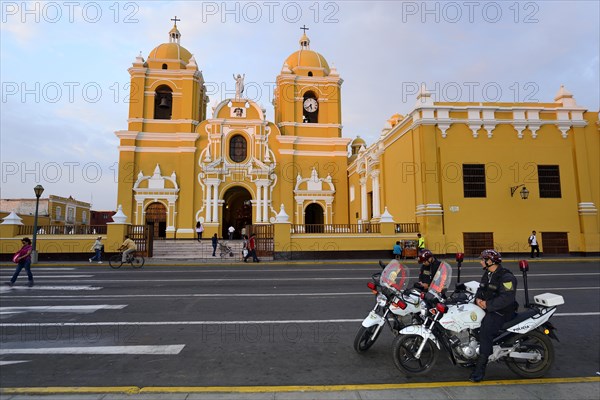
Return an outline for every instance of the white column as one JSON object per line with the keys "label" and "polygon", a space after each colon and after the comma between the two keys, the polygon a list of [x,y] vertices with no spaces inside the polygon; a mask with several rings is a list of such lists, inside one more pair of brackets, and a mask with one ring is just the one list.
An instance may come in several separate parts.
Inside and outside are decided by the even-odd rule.
{"label": "white column", "polygon": [[213,215],[212,222],[217,222],[219,221],[218,214],[219,207],[218,206],[218,182],[213,185],[214,192],[213,190],[213,210],[212,208]]}
{"label": "white column", "polygon": [[373,218],[380,218],[381,214],[380,209],[380,197],[379,180],[380,170],[375,170],[371,172],[372,185],[373,195]]}
{"label": "white column", "polygon": [[256,210],[256,223],[261,222],[262,214],[262,186],[260,186],[258,182],[257,184],[257,188],[256,195],[257,193]]}
{"label": "white column", "polygon": [[212,222],[212,184],[207,183],[206,186],[207,190],[206,191],[205,206],[206,204],[206,222]]}
{"label": "white column", "polygon": [[264,184],[263,189],[263,207],[262,211],[263,215],[263,219],[262,217],[263,222],[268,222],[268,186]]}
{"label": "white column", "polygon": [[367,214],[367,178],[363,177],[359,179],[359,180],[361,187],[361,219],[364,221],[368,220],[369,218]]}

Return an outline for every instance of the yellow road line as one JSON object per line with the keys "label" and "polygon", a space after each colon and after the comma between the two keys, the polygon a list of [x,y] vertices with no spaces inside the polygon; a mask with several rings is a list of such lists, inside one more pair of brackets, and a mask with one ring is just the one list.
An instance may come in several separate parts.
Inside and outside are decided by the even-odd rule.
{"label": "yellow road line", "polygon": [[453,387],[462,387],[495,386],[555,384],[582,383],[600,383],[600,377],[579,377],[575,378],[552,378],[509,380],[485,381],[475,384],[468,382],[469,381],[392,384],[323,385],[273,386],[192,386],[170,387],[138,387],[134,386],[116,387],[40,387],[18,388],[0,388],[0,394],[48,394],[119,393],[131,394],[148,393],[263,393],[286,392],[321,392],[344,391],[379,390],[422,389],[429,389]]}

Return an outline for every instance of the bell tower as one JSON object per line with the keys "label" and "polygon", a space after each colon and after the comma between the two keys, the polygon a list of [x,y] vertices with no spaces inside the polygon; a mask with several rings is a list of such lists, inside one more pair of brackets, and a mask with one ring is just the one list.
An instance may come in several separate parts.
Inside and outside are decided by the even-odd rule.
{"label": "bell tower", "polygon": [[310,40],[306,33],[307,27],[301,27],[304,32],[299,41],[300,49],[289,56],[286,60],[279,75],[277,76],[274,100],[275,120],[283,135],[330,138],[340,138],[342,133],[341,116],[341,90],[342,80],[334,67],[330,67],[325,58],[319,53],[310,49]]}
{"label": "bell tower", "polygon": [[286,59],[276,81],[274,104],[275,122],[281,133],[276,139],[279,152],[278,173],[282,176],[291,176],[292,179],[283,179],[277,184],[285,210],[293,210],[292,219],[295,223],[348,223],[348,191],[346,171],[347,167],[349,139],[342,137],[341,103],[341,86],[343,82],[335,68],[331,67],[321,54],[311,49],[311,42],[306,33],[307,27],[302,27],[303,33],[299,41],[300,48]]}
{"label": "bell tower", "polygon": [[194,199],[200,196],[196,192],[200,190],[196,180],[197,143],[201,134],[195,131],[199,124],[206,119],[207,97],[203,76],[192,54],[181,45],[181,34],[177,26],[179,19],[175,16],[173,28],[168,32],[168,41],[159,45],[150,51],[146,60],[140,54],[128,70],[131,82],[129,105],[129,114],[127,130],[116,131],[116,135],[119,139],[119,162],[118,203],[129,218],[129,222],[137,225],[162,224],[158,234],[168,237],[179,235],[193,235],[192,226],[195,222],[190,216],[194,215]]}
{"label": "bell tower", "polygon": [[181,34],[176,25],[179,19],[175,16],[173,28],[168,33],[168,42],[159,45],[150,52],[146,61],[140,54],[135,60],[132,66],[128,71],[131,77],[129,117],[129,130],[147,132],[194,132],[196,126],[202,121],[206,119],[206,106],[208,102],[203,76],[192,54],[180,44]]}

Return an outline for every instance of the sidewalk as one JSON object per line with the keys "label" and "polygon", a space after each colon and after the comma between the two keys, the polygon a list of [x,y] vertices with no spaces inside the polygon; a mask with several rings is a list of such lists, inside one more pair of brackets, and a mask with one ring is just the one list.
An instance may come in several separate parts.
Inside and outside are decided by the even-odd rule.
{"label": "sidewalk", "polygon": [[[221,257],[178,259],[152,257],[146,258],[145,266],[203,266],[219,264],[247,266],[256,265],[249,258],[248,263],[243,263],[241,257]],[[327,264],[331,265],[344,264],[353,264],[378,265],[378,259],[336,259],[332,260],[326,259],[284,260],[275,260],[271,257],[260,257],[260,264],[287,264],[291,265],[306,264]],[[515,259],[505,259],[504,263],[514,267],[521,259],[525,259],[532,265],[539,263],[549,263],[574,262],[600,265],[600,257],[549,257],[538,259],[521,258]],[[109,268],[107,257],[103,257],[103,264],[92,263],[88,263],[87,259],[78,261],[41,261],[31,267],[87,266],[97,268],[105,267]],[[475,259],[471,259],[463,261],[462,265],[466,266],[479,265],[479,260]],[[8,262],[0,262],[0,268],[15,268],[15,264]],[[402,264],[417,264],[417,261],[413,259],[401,260]],[[441,259],[451,263],[452,266],[456,265],[456,261],[449,258],[443,258]],[[385,262],[390,260],[381,260]]]}
{"label": "sidewalk", "polygon": [[132,387],[108,388],[43,388],[0,389],[0,399],[11,400],[68,400],[72,399],[91,400],[231,400],[338,400],[363,399],[381,400],[398,399],[497,400],[529,399],[550,400],[574,399],[581,400],[597,400],[600,396],[600,377],[583,377],[581,378],[568,378],[492,381],[475,384],[468,382],[440,382],[413,384],[381,385],[361,385],[306,387],[219,387],[182,387],[162,388],[152,387],[142,388]]}

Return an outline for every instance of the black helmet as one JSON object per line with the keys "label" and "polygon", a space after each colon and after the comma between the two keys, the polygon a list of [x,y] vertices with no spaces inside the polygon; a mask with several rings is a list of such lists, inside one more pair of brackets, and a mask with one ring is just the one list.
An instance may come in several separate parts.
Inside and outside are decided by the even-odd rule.
{"label": "black helmet", "polygon": [[418,262],[421,263],[428,260],[431,257],[433,257],[433,253],[429,250],[428,249],[424,249],[422,250],[421,250],[418,256]]}
{"label": "black helmet", "polygon": [[501,254],[497,251],[493,249],[488,249],[481,252],[480,258],[484,260],[490,259],[494,264],[499,264],[502,262],[502,258]]}

